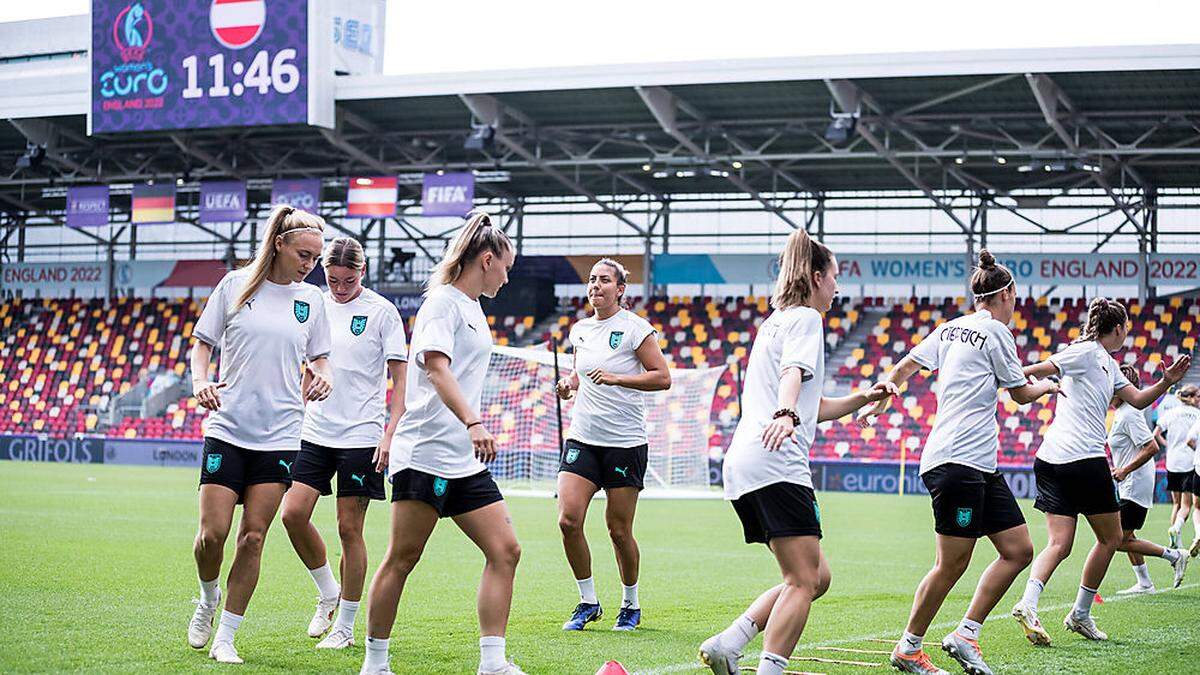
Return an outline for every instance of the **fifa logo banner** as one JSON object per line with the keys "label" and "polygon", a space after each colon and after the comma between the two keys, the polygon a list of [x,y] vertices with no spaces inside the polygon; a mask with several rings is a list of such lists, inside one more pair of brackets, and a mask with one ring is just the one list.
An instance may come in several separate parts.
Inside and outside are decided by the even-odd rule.
{"label": "fifa logo banner", "polygon": [[[327,2],[300,0],[92,0],[91,61],[89,133],[137,132],[153,130],[295,124],[333,126],[332,18]],[[309,44],[309,35],[326,36],[316,44]]]}
{"label": "fifa logo banner", "polygon": [[475,176],[471,173],[462,173],[424,174],[421,206],[425,216],[464,216],[473,209],[475,181]]}

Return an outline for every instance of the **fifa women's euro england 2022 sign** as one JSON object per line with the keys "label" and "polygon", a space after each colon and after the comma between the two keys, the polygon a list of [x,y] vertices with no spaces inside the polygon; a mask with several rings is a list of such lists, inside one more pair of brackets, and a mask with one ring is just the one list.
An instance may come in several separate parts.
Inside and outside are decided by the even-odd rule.
{"label": "fifa women's euro england 2022 sign", "polygon": [[137,132],[154,130],[298,124],[333,126],[332,15],[327,0],[92,0],[91,90],[89,133]]}

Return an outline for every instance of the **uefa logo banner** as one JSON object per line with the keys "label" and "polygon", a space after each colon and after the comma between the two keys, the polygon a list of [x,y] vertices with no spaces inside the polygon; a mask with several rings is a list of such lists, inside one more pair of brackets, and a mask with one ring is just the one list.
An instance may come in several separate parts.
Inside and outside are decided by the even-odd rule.
{"label": "uefa logo banner", "polygon": [[[313,50],[307,39],[311,33],[312,22],[333,22],[321,4],[300,0],[92,0],[92,65],[89,133],[137,132],[155,130],[293,124],[328,124],[324,117],[332,117],[332,89],[327,100],[315,95],[332,86],[331,44]],[[323,75],[315,89],[312,71]]]}

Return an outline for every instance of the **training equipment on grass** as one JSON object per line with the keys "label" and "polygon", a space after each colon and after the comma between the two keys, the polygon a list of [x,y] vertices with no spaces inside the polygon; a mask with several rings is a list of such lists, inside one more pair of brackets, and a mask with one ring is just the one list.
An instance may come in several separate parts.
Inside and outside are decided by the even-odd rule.
{"label": "training equipment on grass", "polygon": [[629,675],[627,669],[619,662],[614,660],[610,660],[603,665],[596,673],[595,675]]}
{"label": "training equipment on grass", "polygon": [[[498,455],[488,467],[501,486],[549,494],[555,483],[561,459],[554,373],[554,353],[545,349],[524,349],[496,346],[493,350],[480,411],[487,428],[495,435]],[[708,443],[708,424],[716,386],[726,367],[671,370],[672,386],[668,391],[646,393],[647,429],[649,451],[646,484],[647,490],[660,490],[668,496],[720,495],[709,488]],[[568,425],[573,399],[561,403],[561,424]],[[569,371],[564,366],[560,371],[564,377]]]}

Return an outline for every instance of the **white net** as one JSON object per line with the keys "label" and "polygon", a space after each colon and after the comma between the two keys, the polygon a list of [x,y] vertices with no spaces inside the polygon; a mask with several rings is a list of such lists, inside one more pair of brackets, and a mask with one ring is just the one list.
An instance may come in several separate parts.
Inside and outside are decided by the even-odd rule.
{"label": "white net", "polygon": [[[556,406],[554,353],[548,350],[494,347],[481,407],[484,423],[497,439],[498,455],[489,467],[496,480],[508,490],[515,489],[547,494],[553,490],[560,460],[560,414]],[[669,391],[647,393],[648,466],[645,481],[648,495],[697,496],[715,493],[709,486],[708,445],[711,407],[718,381],[724,371],[723,367],[672,370],[672,387]],[[568,431],[572,401],[561,401],[562,434]],[[561,375],[568,374],[572,361],[571,356],[559,354]]]}

